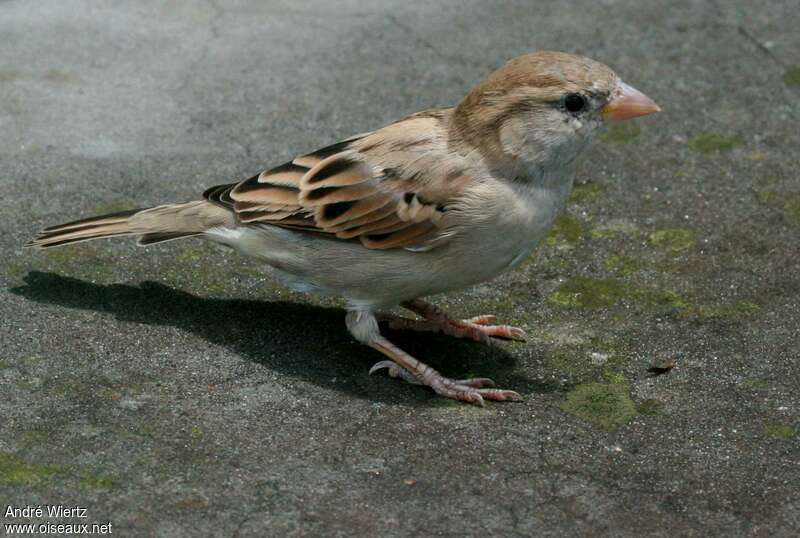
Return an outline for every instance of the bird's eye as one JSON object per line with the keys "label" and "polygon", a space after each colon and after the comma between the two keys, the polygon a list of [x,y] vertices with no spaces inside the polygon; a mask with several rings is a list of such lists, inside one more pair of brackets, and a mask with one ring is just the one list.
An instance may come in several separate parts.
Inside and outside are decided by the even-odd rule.
{"label": "bird's eye", "polygon": [[563,105],[566,110],[573,113],[582,111],[586,107],[587,103],[585,97],[580,94],[576,93],[571,93],[564,96],[563,101]]}

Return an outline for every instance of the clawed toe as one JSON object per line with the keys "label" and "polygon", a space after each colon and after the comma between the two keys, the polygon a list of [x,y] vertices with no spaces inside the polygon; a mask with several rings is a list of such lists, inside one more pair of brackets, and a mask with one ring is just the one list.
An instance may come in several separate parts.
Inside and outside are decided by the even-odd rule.
{"label": "clawed toe", "polygon": [[384,368],[388,369],[389,376],[395,378],[400,378],[411,384],[419,385],[422,384],[412,373],[389,360],[385,360],[377,363],[370,368],[369,375],[370,375]]}
{"label": "clawed toe", "polygon": [[523,329],[516,327],[505,325],[497,325],[491,326],[482,326],[483,332],[493,338],[508,340],[519,341],[523,342],[526,341],[526,334]]}
{"label": "clawed toe", "polygon": [[477,404],[481,406],[485,406],[485,399],[496,401],[521,401],[522,397],[517,392],[509,390],[496,389],[494,381],[488,378],[472,378],[456,380],[443,377],[437,373],[423,383],[413,373],[389,360],[385,360],[377,363],[368,370],[370,375],[382,369],[386,368],[390,377],[400,378],[407,382],[417,385],[426,384],[439,394],[450,398]]}
{"label": "clawed toe", "polygon": [[488,325],[495,322],[497,320],[497,316],[490,314],[483,314],[485,315],[480,315],[464,320],[465,323],[469,323],[479,325]]}
{"label": "clawed toe", "polygon": [[398,368],[396,364],[389,360],[383,360],[373,365],[367,374],[371,375],[380,370],[384,368],[388,368],[390,377],[397,377],[392,375],[393,371]]}
{"label": "clawed toe", "polygon": [[496,401],[523,401],[523,397],[515,391],[510,390],[496,389],[478,389],[478,392],[485,398]]}
{"label": "clawed toe", "polygon": [[[486,318],[495,318],[487,315],[460,321],[448,320],[448,326],[443,329],[445,333],[457,337],[468,338],[481,343],[491,344],[493,340],[502,340],[525,341],[526,334],[521,328],[505,325],[490,325]],[[478,319],[481,323],[474,321],[475,319]]]}
{"label": "clawed toe", "polygon": [[[485,378],[481,378],[462,380],[453,380],[443,377],[434,380],[430,385],[438,394],[451,398],[476,404],[483,407],[486,399],[496,401],[522,401],[523,397],[514,391],[492,388],[477,388],[480,387],[493,387],[495,383]],[[487,380],[490,384],[484,384]]]}
{"label": "clawed toe", "polygon": [[522,329],[506,325],[491,325],[497,320],[497,316],[490,314],[484,314],[461,320],[451,319],[446,313],[434,306],[419,299],[401,303],[406,308],[423,317],[425,320],[411,320],[394,316],[390,317],[390,328],[440,332],[459,338],[465,338],[490,345],[495,340],[504,340],[525,341],[526,335]]}
{"label": "clawed toe", "polygon": [[468,378],[470,379],[455,380],[454,382],[459,385],[462,385],[474,388],[491,388],[496,386],[493,380],[486,378]]}

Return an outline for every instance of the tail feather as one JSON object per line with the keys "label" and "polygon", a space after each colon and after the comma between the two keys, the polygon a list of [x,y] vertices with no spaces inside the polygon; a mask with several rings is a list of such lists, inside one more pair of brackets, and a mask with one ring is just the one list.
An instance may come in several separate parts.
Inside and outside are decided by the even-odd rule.
{"label": "tail feather", "polygon": [[149,208],[131,210],[78,220],[45,228],[39,232],[35,239],[26,244],[25,247],[47,248],[96,239],[111,237],[140,235],[139,245],[146,245],[199,234],[214,226],[232,224],[233,217],[230,211],[205,201],[196,201],[180,204],[173,204]]}
{"label": "tail feather", "polygon": [[89,226],[96,226],[106,221],[122,221],[148,208],[139,208],[137,209],[128,210],[87,218],[85,218],[65,223],[44,228],[39,234],[59,232],[72,229],[83,228]]}
{"label": "tail feather", "polygon": [[143,246],[169,241],[177,239],[199,235],[199,233],[189,232],[155,232],[141,235],[137,242],[138,245]]}

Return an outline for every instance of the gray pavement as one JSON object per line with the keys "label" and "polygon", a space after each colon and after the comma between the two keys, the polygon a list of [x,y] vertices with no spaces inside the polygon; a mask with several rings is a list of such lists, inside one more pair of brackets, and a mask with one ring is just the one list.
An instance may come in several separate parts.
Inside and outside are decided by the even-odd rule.
{"label": "gray pavement", "polygon": [[[797,536],[800,531],[800,240],[800,20],[796,1],[384,1],[158,1],[120,2],[0,0],[0,186],[0,508],[55,505],[86,507],[86,518],[0,518],[3,522],[106,523],[120,536]],[[543,48],[580,52],[605,62],[664,107],[664,113],[609,132],[584,161],[568,213],[532,261],[490,283],[436,300],[463,317],[491,311],[531,334],[529,343],[487,348],[438,336],[391,334],[400,344],[451,376],[485,375],[524,395],[525,402],[477,408],[440,399],[427,390],[366,372],[379,357],[347,336],[340,302],[282,290],[259,265],[193,239],[140,250],[130,241],[95,242],[39,254],[21,248],[39,227],[90,214],[195,197],[207,186],[248,176],[271,164],[422,109],[454,103],[489,70],[515,55]]]}

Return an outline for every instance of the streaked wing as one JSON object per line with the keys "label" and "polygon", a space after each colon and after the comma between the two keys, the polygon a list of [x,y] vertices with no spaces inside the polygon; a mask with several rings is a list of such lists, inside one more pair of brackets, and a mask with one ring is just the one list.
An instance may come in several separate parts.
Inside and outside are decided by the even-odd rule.
{"label": "streaked wing", "polygon": [[442,243],[449,237],[446,214],[449,205],[459,194],[467,180],[456,159],[447,159],[445,119],[449,109],[417,114],[374,132],[354,137],[297,158],[239,183],[212,187],[203,194],[206,199],[233,210],[242,223],[261,223],[332,235],[343,240],[358,239],[365,247],[377,249],[404,248],[425,250]]}

